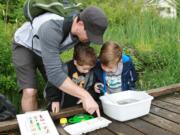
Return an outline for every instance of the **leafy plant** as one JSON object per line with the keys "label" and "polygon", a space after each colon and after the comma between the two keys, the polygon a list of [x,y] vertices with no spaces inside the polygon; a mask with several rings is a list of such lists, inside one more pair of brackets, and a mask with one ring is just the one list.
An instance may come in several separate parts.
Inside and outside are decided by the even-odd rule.
{"label": "leafy plant", "polygon": [[[81,2],[86,6],[93,5],[102,8],[108,17],[109,22],[109,26],[104,36],[105,42],[110,40],[118,42],[123,48],[124,53],[129,54],[132,58],[139,75],[139,80],[137,83],[138,87],[136,88],[145,90],[180,82],[180,75],[179,77],[180,69],[180,37],[179,0],[177,0],[177,4],[178,18],[174,19],[166,19],[160,18],[155,10],[151,9],[146,11],[142,11],[143,1],[144,0],[140,0],[135,3],[130,0],[107,0],[102,2],[101,0],[77,0]],[[13,38],[13,34],[16,29],[25,21],[22,10],[24,0],[0,0],[0,30],[1,28],[0,37],[0,92],[4,94],[18,107],[20,106],[20,95],[18,92],[18,87],[16,81],[16,76],[11,57],[11,43]],[[43,98],[42,91],[43,93],[44,82],[40,76],[38,76],[39,83],[39,99],[43,102]],[[65,52],[59,57],[65,62],[71,59],[72,55],[73,49],[72,50]],[[97,45],[92,45],[95,49],[98,55],[100,50],[101,46]]]}

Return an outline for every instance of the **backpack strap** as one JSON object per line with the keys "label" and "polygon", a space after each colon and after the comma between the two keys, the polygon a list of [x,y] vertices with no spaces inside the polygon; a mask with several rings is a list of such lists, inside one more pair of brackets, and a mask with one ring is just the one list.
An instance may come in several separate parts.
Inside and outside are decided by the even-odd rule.
{"label": "backpack strap", "polygon": [[[73,21],[73,17],[68,17],[64,19],[63,24],[63,29],[62,27],[63,33],[63,37],[61,42],[62,44],[68,35],[70,33]],[[32,41],[32,51],[34,49],[33,46],[34,46],[33,41],[34,37],[35,38],[39,39],[39,37],[37,34],[33,36]],[[31,25],[32,27],[32,24]]]}
{"label": "backpack strap", "polygon": [[73,17],[68,17],[64,19],[63,26],[63,30],[62,28],[63,32],[63,41],[62,39],[61,43],[65,40],[69,33],[70,33],[73,21]]}

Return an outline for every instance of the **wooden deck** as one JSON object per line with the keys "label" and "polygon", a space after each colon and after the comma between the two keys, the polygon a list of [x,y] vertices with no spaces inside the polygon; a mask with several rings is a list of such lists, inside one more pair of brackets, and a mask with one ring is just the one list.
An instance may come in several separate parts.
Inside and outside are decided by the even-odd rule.
{"label": "wooden deck", "polygon": [[[112,119],[112,124],[111,124],[106,128],[100,129],[96,131],[86,134],[89,135],[180,135],[180,93],[176,93],[174,94],[160,98],[154,100],[152,103],[151,109],[149,114],[143,117],[125,122],[120,122],[113,120]],[[69,135],[61,128],[59,128],[59,132],[63,135]]]}
{"label": "wooden deck", "polygon": [[[164,87],[148,91],[148,93],[156,97],[153,101],[151,107],[150,113],[148,115],[132,120],[125,122],[120,122],[110,119],[113,121],[108,127],[94,131],[85,135],[180,135],[180,84],[175,84],[177,85],[173,85],[166,87]],[[10,121],[5,123],[0,122],[0,135],[8,135],[9,131],[6,130],[11,130],[18,129],[17,121],[15,119],[14,121]],[[56,115],[52,115],[53,119],[57,119],[61,117],[65,117],[75,115],[73,114],[83,113],[84,111],[82,108],[79,107],[75,108],[67,109],[60,113]],[[61,135],[68,135],[62,128],[58,126],[58,130]],[[19,133],[12,132],[14,133],[14,135]],[[105,117],[109,119],[108,117],[104,116]]]}

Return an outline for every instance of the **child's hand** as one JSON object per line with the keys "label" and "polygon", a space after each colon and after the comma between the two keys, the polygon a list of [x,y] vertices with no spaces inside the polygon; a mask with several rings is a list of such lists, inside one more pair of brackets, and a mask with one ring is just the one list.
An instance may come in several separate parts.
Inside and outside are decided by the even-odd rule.
{"label": "child's hand", "polygon": [[60,110],[60,103],[58,102],[52,102],[52,106],[51,104],[52,109],[51,107],[53,113],[58,113]]}
{"label": "child's hand", "polygon": [[95,92],[97,93],[101,93],[99,86],[102,85],[103,87],[103,84],[101,83],[95,83],[94,88]]}

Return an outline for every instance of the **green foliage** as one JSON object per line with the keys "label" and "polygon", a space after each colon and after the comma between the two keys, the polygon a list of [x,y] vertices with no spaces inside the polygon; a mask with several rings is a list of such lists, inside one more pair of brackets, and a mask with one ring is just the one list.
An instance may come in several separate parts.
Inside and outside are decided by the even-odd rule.
{"label": "green foliage", "polygon": [[105,36],[105,40],[112,40],[118,42],[124,49],[126,53],[133,57],[133,60],[137,69],[139,73],[139,77],[138,88],[141,89],[149,89],[180,82],[180,78],[177,73],[180,73],[180,69],[178,68],[180,64],[180,42],[179,38],[180,34],[180,23],[179,19],[164,19],[159,17],[153,12],[140,12],[138,16],[131,15],[125,24],[121,25],[122,24],[111,25],[108,29]]}
{"label": "green foliage", "polygon": [[24,2],[24,0],[1,0],[0,3],[0,18],[6,23],[19,23],[24,21],[25,20],[23,14],[22,10],[23,12],[23,9],[22,9]]}
{"label": "green foliage", "polygon": [[[93,5],[97,6],[103,9],[107,15],[109,20],[109,26],[105,34],[105,42],[110,40],[118,42],[123,48],[123,52],[131,56],[139,74],[138,89],[142,89],[145,90],[180,82],[180,75],[179,77],[180,69],[180,21],[179,17],[180,11],[179,5],[180,1],[177,0],[178,19],[166,19],[160,18],[157,14],[156,10],[152,9],[147,11],[142,11],[143,0],[139,0],[138,3],[132,3],[132,0],[108,0],[104,1],[98,0],[78,0],[86,6]],[[24,20],[22,9],[24,0],[0,0],[0,30],[1,28],[0,38],[0,93],[2,93],[9,97],[9,98],[16,106],[20,106],[20,96],[18,93],[18,87],[16,81],[16,75],[12,64],[11,53],[11,42],[14,32],[17,28]],[[72,56],[73,49],[63,53],[60,57],[64,62],[70,60]],[[38,79],[40,83],[39,86],[39,99],[43,99],[42,91],[43,91],[44,82],[39,75]],[[97,45],[92,45],[95,49],[98,55],[100,50],[101,46]]]}
{"label": "green foliage", "polygon": [[13,103],[17,105],[17,103],[18,105],[20,100],[16,100],[19,98],[18,89],[16,82],[16,77],[15,73],[14,68],[11,61],[12,61],[11,56],[11,38],[5,32],[3,28],[5,24],[2,23],[2,21],[0,21],[0,27],[2,31],[0,33],[0,70],[0,93],[1,93],[7,96]]}
{"label": "green foliage", "polygon": [[180,0],[176,0],[176,4],[178,4],[176,6],[177,10],[177,14],[179,18],[180,16]]}

